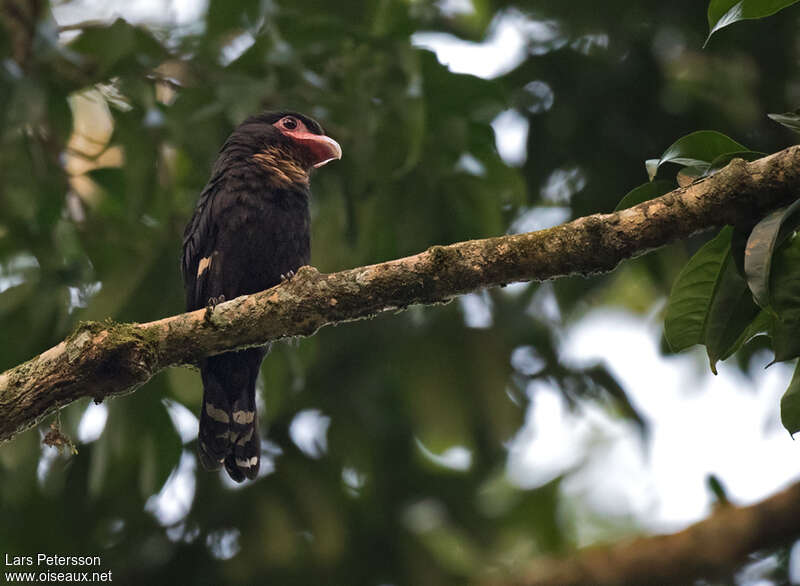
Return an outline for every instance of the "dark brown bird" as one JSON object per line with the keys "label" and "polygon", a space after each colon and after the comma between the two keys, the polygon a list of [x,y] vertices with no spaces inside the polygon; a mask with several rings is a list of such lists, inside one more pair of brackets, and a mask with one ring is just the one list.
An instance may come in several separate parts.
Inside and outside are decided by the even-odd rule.
{"label": "dark brown bird", "polygon": [[[315,120],[296,112],[266,112],[246,119],[226,140],[213,166],[211,178],[201,194],[194,213],[184,232],[182,268],[188,310],[194,310],[269,288],[292,276],[298,268],[310,262],[309,174],[311,170],[341,157],[341,149],[337,142],[327,136]],[[260,450],[255,399],[255,386],[261,363],[271,348],[267,346],[225,353],[204,359],[200,364],[203,386],[203,399],[198,440],[200,461],[206,469],[217,470],[223,465],[232,479],[238,482],[256,477],[259,469]]]}

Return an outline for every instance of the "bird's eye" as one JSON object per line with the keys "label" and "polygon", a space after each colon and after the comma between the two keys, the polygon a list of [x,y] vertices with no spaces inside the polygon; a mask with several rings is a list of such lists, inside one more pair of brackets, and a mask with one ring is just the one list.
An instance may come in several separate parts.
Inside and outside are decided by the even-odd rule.
{"label": "bird's eye", "polygon": [[283,119],[283,127],[289,130],[293,130],[296,129],[298,125],[298,121],[295,118],[291,117],[287,117]]}

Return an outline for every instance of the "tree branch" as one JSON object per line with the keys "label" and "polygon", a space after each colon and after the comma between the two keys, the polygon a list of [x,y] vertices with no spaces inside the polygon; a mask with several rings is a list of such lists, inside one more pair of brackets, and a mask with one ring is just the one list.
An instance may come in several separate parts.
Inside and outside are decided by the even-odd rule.
{"label": "tree branch", "polygon": [[87,396],[99,401],[106,397],[131,391],[167,366],[195,363],[205,356],[292,336],[310,336],[323,326],[372,317],[383,311],[403,309],[410,305],[440,303],[470,291],[519,281],[544,280],[572,274],[586,275],[612,270],[619,262],[710,227],[752,221],[800,195],[800,145],[750,163],[738,159],[713,176],[634,207],[611,214],[596,214],[542,231],[436,246],[414,256],[325,275],[304,266],[290,282],[218,305],[212,313],[201,310],[143,324],[90,323],[79,326],[66,340],[31,360],[0,375],[0,443],[31,426],[53,410]]}
{"label": "tree branch", "polygon": [[517,570],[513,577],[500,577],[483,582],[481,586],[546,586],[608,585],[671,584],[687,584],[700,577],[711,578],[722,575],[744,561],[750,552],[786,543],[800,535],[800,482],[760,502],[747,507],[721,506],[708,518],[674,534],[643,537],[607,546],[590,547],[569,558],[540,558],[533,561],[521,573]]}

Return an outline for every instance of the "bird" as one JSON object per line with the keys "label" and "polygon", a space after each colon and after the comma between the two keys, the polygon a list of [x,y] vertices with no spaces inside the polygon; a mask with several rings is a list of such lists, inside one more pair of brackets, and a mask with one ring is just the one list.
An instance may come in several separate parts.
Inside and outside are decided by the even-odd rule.
{"label": "bird", "polygon": [[[223,144],[213,165],[210,179],[201,193],[192,216],[184,231],[181,266],[188,311],[206,308],[210,312],[220,302],[267,289],[292,277],[297,270],[310,262],[310,175],[312,170],[342,157],[341,146],[326,134],[316,120],[294,111],[262,112],[248,117],[231,134]],[[203,467],[213,471],[224,467],[230,478],[237,482],[257,478],[261,451],[255,399],[255,386],[262,362],[272,347],[268,345],[205,357],[199,363],[203,388],[198,437],[198,456]]]}

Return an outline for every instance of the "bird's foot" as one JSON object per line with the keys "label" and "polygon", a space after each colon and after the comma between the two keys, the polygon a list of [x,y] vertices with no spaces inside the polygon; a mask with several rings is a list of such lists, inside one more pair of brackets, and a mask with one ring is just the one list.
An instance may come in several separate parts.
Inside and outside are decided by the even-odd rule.
{"label": "bird's foot", "polygon": [[225,301],[225,295],[221,295],[217,297],[211,297],[208,299],[204,316],[204,320],[206,323],[210,323],[212,317],[213,311],[218,304]]}
{"label": "bird's foot", "polygon": [[280,275],[281,282],[285,282],[291,280],[295,275],[295,271],[291,270],[286,273]]}

